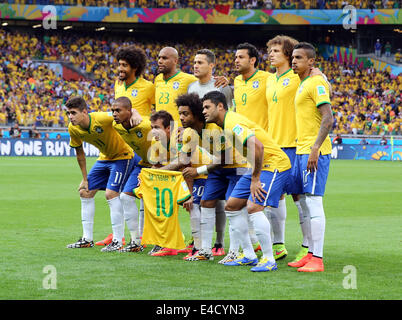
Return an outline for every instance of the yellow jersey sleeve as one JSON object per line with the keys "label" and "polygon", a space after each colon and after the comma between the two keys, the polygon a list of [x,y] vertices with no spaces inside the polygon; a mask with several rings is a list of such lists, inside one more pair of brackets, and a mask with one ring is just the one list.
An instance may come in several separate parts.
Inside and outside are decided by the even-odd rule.
{"label": "yellow jersey sleeve", "polygon": [[226,115],[225,120],[224,128],[227,135],[227,139],[230,140],[230,134],[232,134],[234,138],[234,147],[239,153],[244,162],[248,156],[247,152],[249,152],[247,142],[249,138],[254,136],[264,145],[264,155],[263,159],[262,170],[272,171],[277,170],[281,172],[290,169],[291,167],[290,161],[288,157],[281,149],[277,143],[273,141],[273,140],[266,131],[256,124],[245,117],[229,111]]}
{"label": "yellow jersey sleeve", "polygon": [[310,93],[314,102],[317,108],[321,105],[326,103],[331,104],[329,94],[329,88],[327,82],[320,76],[315,76],[311,78],[311,83],[309,87]]}
{"label": "yellow jersey sleeve", "polygon": [[98,160],[112,160],[131,159],[134,155],[133,151],[130,147],[117,132],[113,127],[113,118],[111,114],[107,112],[94,112],[89,114],[90,123],[88,129],[84,129],[77,125],[75,126],[69,124],[70,142],[70,147],[79,147],[83,141],[87,142],[98,148],[100,152]]}
{"label": "yellow jersey sleeve", "polygon": [[149,118],[144,117],[140,124],[128,130],[124,128],[122,124],[118,124],[113,120],[113,125],[114,129],[118,132],[123,139],[134,151],[137,155],[141,157],[140,164],[146,167],[150,166],[148,159],[148,151],[150,150],[152,141],[151,128],[151,124]]}

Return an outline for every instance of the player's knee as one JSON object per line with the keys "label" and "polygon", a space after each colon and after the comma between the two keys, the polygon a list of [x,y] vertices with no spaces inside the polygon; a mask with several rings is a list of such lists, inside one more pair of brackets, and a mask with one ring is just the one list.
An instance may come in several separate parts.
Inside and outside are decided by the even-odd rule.
{"label": "player's knee", "polygon": [[226,204],[225,207],[225,211],[238,211],[244,208],[245,204],[245,203],[242,202],[229,199]]}
{"label": "player's knee", "polygon": [[201,200],[200,205],[201,207],[208,208],[215,208],[216,206],[217,201],[215,200]]}
{"label": "player's knee", "polygon": [[107,189],[106,188],[105,195],[106,199],[109,200],[113,199],[117,197],[119,197],[119,193],[113,190]]}
{"label": "player's knee", "polygon": [[265,210],[264,209],[264,207],[255,203],[251,201],[247,201],[247,210],[249,214],[251,214]]}
{"label": "player's knee", "polygon": [[88,190],[82,189],[80,190],[79,191],[80,197],[83,198],[93,198],[95,195],[96,191],[94,190]]}

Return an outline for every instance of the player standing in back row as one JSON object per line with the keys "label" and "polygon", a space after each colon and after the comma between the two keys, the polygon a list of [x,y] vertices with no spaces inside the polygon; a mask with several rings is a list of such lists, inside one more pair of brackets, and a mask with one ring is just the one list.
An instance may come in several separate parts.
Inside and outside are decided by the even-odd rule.
{"label": "player standing in back row", "polygon": [[323,197],[328,175],[332,148],[330,139],[328,134],[333,124],[333,118],[330,101],[328,83],[321,77],[313,77],[309,76],[315,61],[315,49],[311,44],[303,42],[295,46],[292,55],[292,70],[299,75],[301,82],[297,90],[295,100],[297,135],[296,158],[292,173],[298,188],[297,194],[301,194],[300,201],[303,211],[309,217],[311,231],[309,239],[309,253],[299,261],[288,263],[292,267],[298,267],[298,272],[317,272],[324,271],[323,256],[323,250],[326,219],[323,206]]}

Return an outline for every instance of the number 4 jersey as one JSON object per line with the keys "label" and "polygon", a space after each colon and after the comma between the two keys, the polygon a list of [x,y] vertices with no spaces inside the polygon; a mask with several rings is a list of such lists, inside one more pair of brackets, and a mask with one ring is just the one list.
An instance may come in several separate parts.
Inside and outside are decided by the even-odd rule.
{"label": "number 4 jersey", "polygon": [[180,249],[185,247],[185,245],[178,218],[179,204],[181,204],[190,198],[191,194],[181,172],[153,169],[147,169],[143,168],[139,176],[140,185],[134,191],[135,196],[144,200],[144,226],[141,244],[152,244],[173,249]]}

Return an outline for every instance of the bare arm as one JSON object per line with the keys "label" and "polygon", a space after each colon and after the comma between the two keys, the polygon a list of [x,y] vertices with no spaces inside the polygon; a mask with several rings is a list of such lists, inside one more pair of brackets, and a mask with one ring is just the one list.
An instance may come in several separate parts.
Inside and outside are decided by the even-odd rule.
{"label": "bare arm", "polygon": [[78,190],[85,189],[83,190],[89,191],[88,186],[88,182],[86,164],[86,158],[84,150],[82,146],[76,148],[76,157],[80,170],[82,174],[82,178],[83,178],[81,182]]}
{"label": "bare arm", "polygon": [[[248,158],[249,163],[253,166],[253,170],[251,180],[250,190],[253,201],[255,202],[256,199],[261,202],[265,197],[266,191],[262,187],[260,179],[260,176],[263,163],[264,153],[264,146],[255,136],[251,136],[253,137],[248,138],[247,142]],[[250,156],[252,157],[250,160]]]}
{"label": "bare arm", "polygon": [[325,103],[318,107],[322,117],[320,128],[315,142],[311,150],[307,165],[307,170],[316,171],[318,162],[319,154],[319,150],[322,144],[325,140],[329,133],[332,127],[333,123],[333,117],[331,108],[331,104]]}

